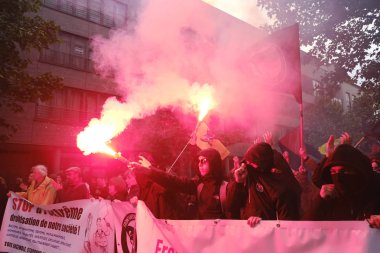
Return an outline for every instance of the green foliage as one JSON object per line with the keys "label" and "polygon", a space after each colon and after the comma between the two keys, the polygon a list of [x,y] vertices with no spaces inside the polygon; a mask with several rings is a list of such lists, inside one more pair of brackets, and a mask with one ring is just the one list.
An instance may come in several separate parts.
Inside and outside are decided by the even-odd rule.
{"label": "green foliage", "polygon": [[[150,153],[155,158],[155,162],[162,167],[165,167],[172,164],[185,145],[189,141],[191,130],[185,128],[175,113],[169,108],[161,108],[154,114],[141,119],[134,119],[123,134],[123,139],[125,139],[125,146],[132,150],[137,150]],[[181,160],[185,159],[186,153],[181,156]]]}
{"label": "green foliage", "polygon": [[[360,1],[352,0],[336,0],[332,1],[316,0],[275,0],[271,1],[263,0],[258,0],[258,5],[264,8],[276,21],[273,28],[289,25],[298,22],[300,25],[301,41],[303,45],[314,45],[311,53],[325,63],[334,63],[344,69],[346,73],[352,71],[359,63],[364,68],[369,65],[374,61],[379,62],[380,50],[368,50],[380,44],[379,28],[380,26],[380,8],[377,1],[367,0]],[[368,79],[367,73],[359,70],[356,76],[358,78]]]}
{"label": "green foliage", "polygon": [[[337,138],[343,131],[347,131],[355,138],[360,138],[379,120],[380,82],[380,6],[377,1],[367,0],[360,1],[354,0],[336,0],[332,1],[318,0],[258,0],[258,5],[268,12],[269,16],[275,19],[275,24],[268,29],[276,29],[280,27],[290,25],[296,22],[300,23],[300,34],[301,44],[312,46],[309,53],[320,60],[322,64],[334,64],[335,70],[324,77],[321,81],[326,88],[325,97],[317,99],[316,104],[305,109],[305,136],[307,140],[317,146],[326,141],[329,134],[334,134]],[[354,102],[352,110],[345,113],[334,104],[331,100],[342,81],[361,83],[361,96]]]}
{"label": "green foliage", "polygon": [[[40,51],[46,48],[51,44],[58,42],[58,36],[59,27],[51,21],[46,21],[36,14],[39,10],[41,2],[37,0],[0,0],[0,95],[0,107],[2,110],[7,109],[17,112],[22,112],[22,103],[31,102],[35,102],[39,99],[45,101],[51,97],[53,90],[62,86],[62,79],[49,73],[44,73],[37,76],[33,76],[28,73],[27,68],[31,61],[27,56],[34,50]],[[0,122],[0,127],[13,130],[16,129],[1,119]],[[3,134],[2,139],[6,138]]]}
{"label": "green foliage", "polygon": [[341,134],[344,126],[342,125],[344,116],[342,106],[339,102],[332,100],[326,96],[320,96],[322,97],[317,97],[315,103],[304,109],[304,122],[305,142],[317,147],[326,142],[328,138],[331,134],[338,136]]}
{"label": "green foliage", "polygon": [[354,145],[362,137],[368,133],[380,119],[380,102],[379,91],[380,87],[372,85],[368,87],[362,87],[361,97],[360,95],[354,100],[352,108],[344,113],[341,103],[332,100],[327,96],[317,97],[315,103],[304,109],[304,121],[305,141],[310,144],[317,147],[326,142],[328,138],[331,134],[337,138],[344,132],[348,132],[352,138]]}

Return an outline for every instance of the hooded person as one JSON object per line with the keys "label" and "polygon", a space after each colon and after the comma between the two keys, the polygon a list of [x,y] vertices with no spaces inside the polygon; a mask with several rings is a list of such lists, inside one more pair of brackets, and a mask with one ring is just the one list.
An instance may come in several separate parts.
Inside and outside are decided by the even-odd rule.
{"label": "hooded person", "polygon": [[196,196],[196,206],[197,214],[194,216],[198,219],[215,219],[224,218],[223,205],[222,201],[223,197],[221,191],[222,185],[225,185],[223,179],[222,159],[218,151],[214,149],[210,148],[199,152],[197,156],[197,167],[196,172],[197,176],[191,179],[168,174],[153,167],[150,164],[144,157],[140,157],[140,163],[135,166],[135,173],[139,174],[143,173],[149,176],[150,179],[170,191],[184,193]]}
{"label": "hooded person", "polygon": [[299,220],[299,214],[298,210],[299,204],[299,191],[296,186],[291,184],[285,179],[289,177],[282,169],[276,167],[275,158],[275,152],[269,144],[262,142],[251,146],[244,155],[241,167],[234,172],[234,177],[229,184],[227,194],[226,207],[226,211],[232,213],[234,218],[240,213],[240,219],[248,219],[248,224],[252,226],[256,224],[262,219],[267,220]]}
{"label": "hooded person", "polygon": [[376,196],[375,179],[372,169],[370,159],[357,149],[348,144],[342,144],[337,147],[321,169],[321,179],[323,184],[328,184],[332,185],[336,194],[333,196],[325,198],[319,197],[314,207],[308,217],[311,220],[363,220],[373,214],[380,214],[380,202]]}

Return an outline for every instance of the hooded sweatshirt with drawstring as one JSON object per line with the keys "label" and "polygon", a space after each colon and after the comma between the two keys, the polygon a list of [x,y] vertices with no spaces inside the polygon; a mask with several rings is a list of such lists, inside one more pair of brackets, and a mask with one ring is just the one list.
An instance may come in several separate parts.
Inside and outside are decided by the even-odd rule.
{"label": "hooded sweatshirt with drawstring", "polygon": [[259,217],[264,220],[299,220],[299,192],[298,187],[289,182],[289,175],[283,170],[276,167],[274,151],[269,144],[263,142],[254,145],[248,149],[244,156],[245,161],[256,164],[257,168],[247,164],[247,169],[248,175],[245,183],[237,183],[234,179],[230,181],[227,191],[226,211],[232,213],[233,218],[247,219],[252,216]]}

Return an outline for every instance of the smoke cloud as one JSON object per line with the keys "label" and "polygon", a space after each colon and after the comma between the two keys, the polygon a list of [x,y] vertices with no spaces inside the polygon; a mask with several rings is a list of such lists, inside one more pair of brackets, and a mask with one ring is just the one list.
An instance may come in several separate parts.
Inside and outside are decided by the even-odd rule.
{"label": "smoke cloud", "polygon": [[[100,121],[109,120],[121,125],[118,129],[118,134],[126,127],[132,118],[141,118],[154,113],[159,107],[176,106],[185,111],[194,113],[190,98],[196,91],[205,87],[212,90],[217,104],[211,114],[218,117],[225,127],[237,124],[251,130],[255,124],[255,130],[253,134],[257,134],[257,124],[263,129],[271,130],[274,125],[281,124],[280,110],[284,103],[276,95],[265,93],[255,86],[255,81],[249,71],[251,48],[255,43],[265,37],[266,33],[206,3],[196,0],[151,0],[146,2],[139,15],[134,30],[129,27],[120,28],[111,32],[108,38],[102,37],[96,37],[93,41],[93,59],[97,69],[101,74],[114,76],[119,90],[123,97],[123,102],[112,99],[106,100]],[[258,17],[261,22],[263,17]]]}

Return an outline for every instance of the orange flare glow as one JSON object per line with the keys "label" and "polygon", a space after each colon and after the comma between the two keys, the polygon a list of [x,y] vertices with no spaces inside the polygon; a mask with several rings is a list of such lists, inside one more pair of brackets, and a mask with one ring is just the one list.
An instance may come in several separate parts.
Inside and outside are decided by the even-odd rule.
{"label": "orange flare glow", "polygon": [[211,105],[211,101],[206,96],[201,102],[200,100],[199,108],[199,112],[198,121],[201,122],[207,114],[210,109]]}
{"label": "orange flare glow", "polygon": [[201,122],[210,110],[212,110],[216,105],[213,94],[214,92],[213,87],[207,84],[206,84],[202,86],[196,86],[195,85],[196,89],[193,94],[190,95],[190,100],[193,105],[195,108],[195,110],[199,112],[198,117],[198,122]]}
{"label": "orange flare glow", "polygon": [[99,119],[92,119],[89,125],[83,131],[78,134],[77,139],[77,147],[85,154],[83,155],[88,155],[92,153],[96,153],[101,152],[112,156],[116,156],[117,152],[107,145],[107,144],[114,135],[111,127],[100,123]]}

